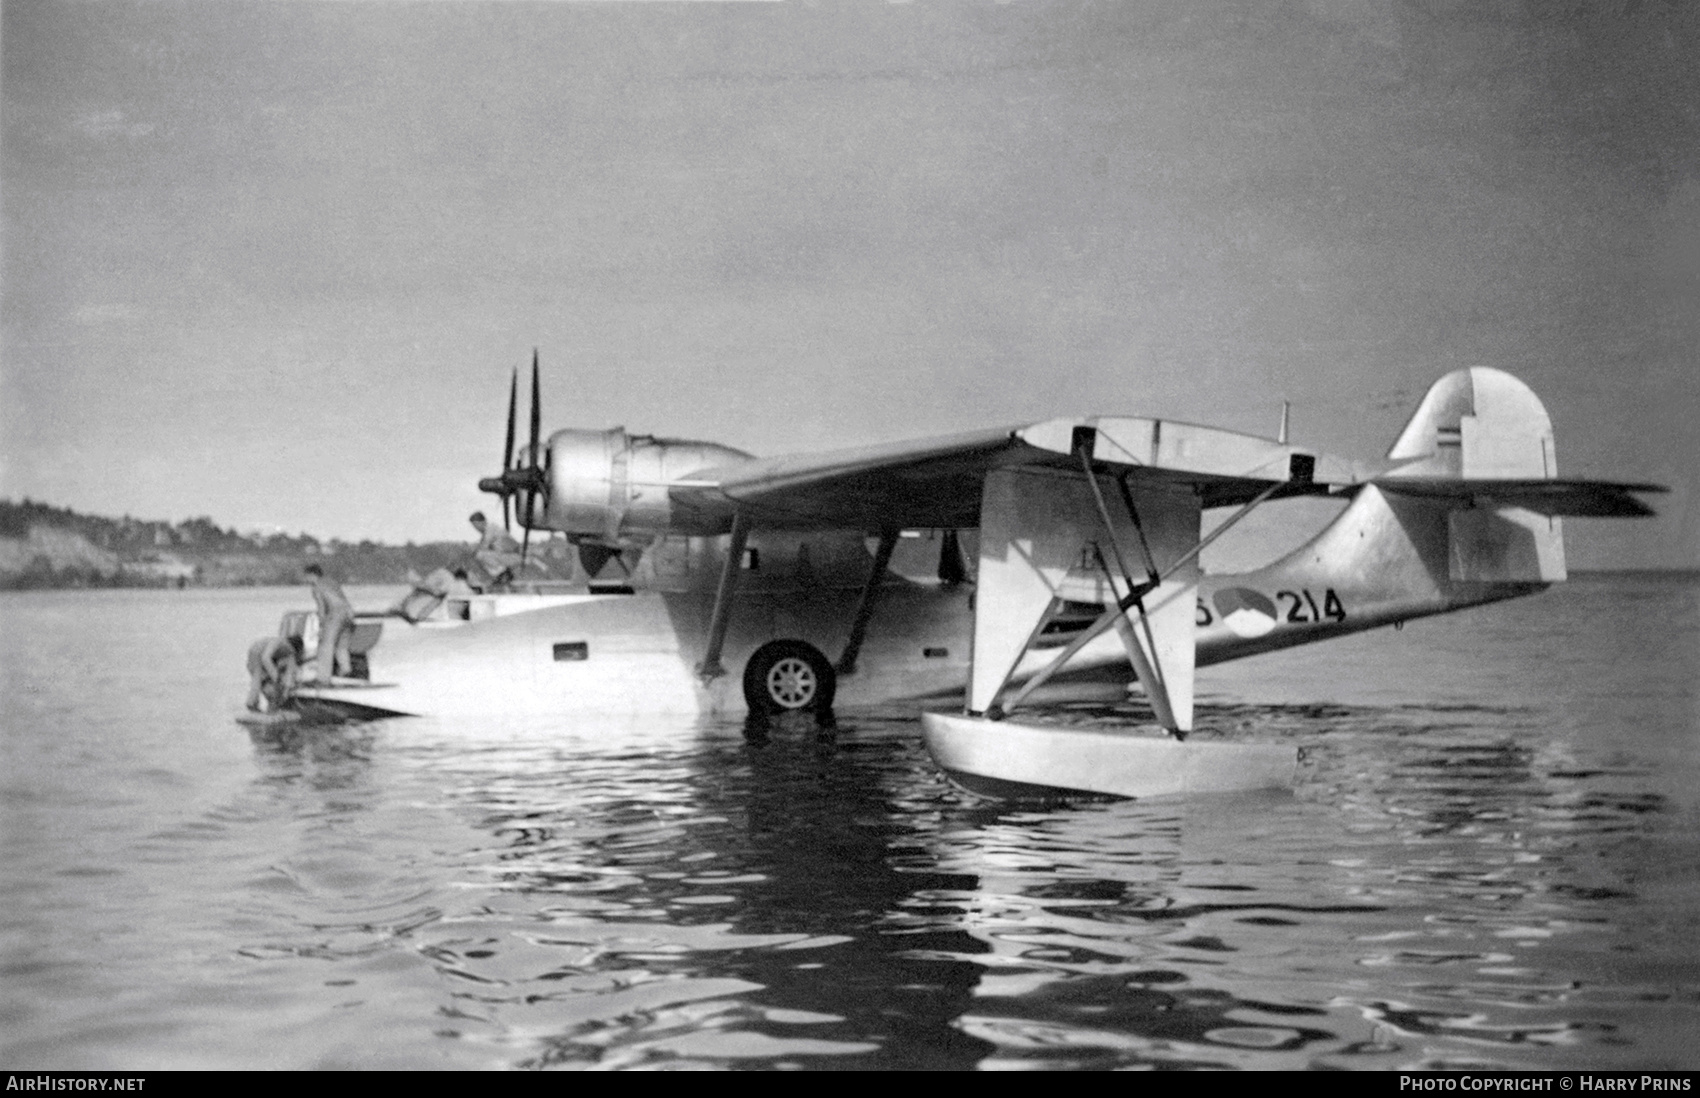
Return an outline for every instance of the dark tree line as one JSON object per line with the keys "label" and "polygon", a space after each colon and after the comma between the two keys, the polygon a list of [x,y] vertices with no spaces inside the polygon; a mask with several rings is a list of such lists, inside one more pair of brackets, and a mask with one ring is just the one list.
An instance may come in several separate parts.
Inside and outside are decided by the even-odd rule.
{"label": "dark tree line", "polygon": [[206,585],[219,586],[292,584],[300,582],[301,567],[313,560],[346,583],[405,583],[410,571],[421,575],[465,561],[468,544],[448,542],[391,546],[369,541],[322,540],[306,534],[245,534],[200,515],[177,523],[89,515],[25,498],[20,501],[0,500],[0,538],[27,540],[33,527],[44,527],[80,536],[92,547],[112,554],[117,566],[103,568],[84,560],[55,560],[49,553],[35,552],[21,568],[0,566],[0,589]]}

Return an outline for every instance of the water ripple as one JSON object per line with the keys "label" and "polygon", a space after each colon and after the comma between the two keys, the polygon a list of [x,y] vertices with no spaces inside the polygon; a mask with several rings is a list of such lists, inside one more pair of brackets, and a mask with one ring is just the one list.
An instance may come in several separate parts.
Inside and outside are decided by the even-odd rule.
{"label": "water ripple", "polygon": [[[1695,754],[1693,675],[1675,683],[1625,665],[1608,703],[1570,690],[1579,669],[1564,660],[1618,610],[1603,586],[1569,618],[1537,619],[1540,656],[1501,664],[1468,619],[1412,654],[1414,627],[1360,669],[1367,699],[1266,704],[1206,693],[1198,736],[1291,742],[1304,758],[1292,793],[1173,801],[1000,805],[958,791],[926,759],[908,714],[843,714],[835,731],[782,726],[757,745],[736,724],[682,721],[394,721],[249,739],[201,712],[171,713],[184,691],[144,692],[170,719],[144,718],[131,699],[94,713],[45,674],[15,712],[49,714],[17,734],[4,796],[5,1057],[9,1063],[75,1067],[832,1067],[1691,1068],[1700,1013],[1700,760]],[[1443,680],[1421,684],[1440,704],[1411,705],[1402,693],[1413,659],[1493,667],[1493,705],[1448,698]],[[1251,660],[1253,696],[1281,696],[1300,672]],[[1056,719],[1105,723],[1138,714],[1127,706],[1072,706]],[[229,602],[195,623],[216,640]],[[113,657],[114,666],[151,667],[141,652]],[[1630,622],[1614,643],[1633,646],[1644,623]]]}

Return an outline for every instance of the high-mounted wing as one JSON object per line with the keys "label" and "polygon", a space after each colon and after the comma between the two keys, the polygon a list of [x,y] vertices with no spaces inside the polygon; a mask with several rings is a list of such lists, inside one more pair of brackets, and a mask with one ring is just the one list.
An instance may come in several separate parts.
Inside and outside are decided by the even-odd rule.
{"label": "high-mounted wing", "polygon": [[1139,417],[1060,418],[1026,426],[823,453],[759,459],[702,470],[669,490],[676,509],[703,516],[729,517],[737,511],[758,528],[966,528],[979,526],[982,483],[988,471],[1013,467],[1079,470],[1082,445],[1096,465],[1127,472],[1131,479],[1193,488],[1205,508],[1247,503],[1277,485],[1273,497],[1324,493],[1367,480],[1366,473],[1349,463],[1268,439],[1203,426]]}
{"label": "high-mounted wing", "polygon": [[729,517],[736,510],[757,527],[796,529],[962,528],[977,525],[981,479],[986,471],[1008,460],[1018,460],[1019,441],[1009,428],[829,452],[756,459],[698,471],[684,484],[669,490],[675,508],[682,512]]}

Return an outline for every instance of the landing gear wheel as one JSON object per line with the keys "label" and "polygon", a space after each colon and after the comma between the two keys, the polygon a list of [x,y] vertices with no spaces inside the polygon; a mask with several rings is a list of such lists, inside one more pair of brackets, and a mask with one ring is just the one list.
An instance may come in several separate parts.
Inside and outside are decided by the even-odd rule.
{"label": "landing gear wheel", "polygon": [[831,665],[817,649],[801,641],[781,640],[765,644],[753,654],[746,665],[743,678],[743,690],[751,713],[772,716],[793,712],[811,712],[819,716],[829,714],[836,688],[836,675]]}

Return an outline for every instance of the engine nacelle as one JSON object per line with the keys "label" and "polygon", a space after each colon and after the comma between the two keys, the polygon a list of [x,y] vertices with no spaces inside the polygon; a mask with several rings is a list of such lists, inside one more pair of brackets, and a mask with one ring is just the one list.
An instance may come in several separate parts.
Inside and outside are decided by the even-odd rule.
{"label": "engine nacelle", "polygon": [[750,454],[713,443],[628,435],[622,427],[603,431],[568,429],[554,433],[547,442],[547,500],[542,525],[571,535],[595,537],[613,544],[630,535],[723,533],[723,528],[702,528],[694,516],[674,513],[667,486],[705,468],[749,459]]}

